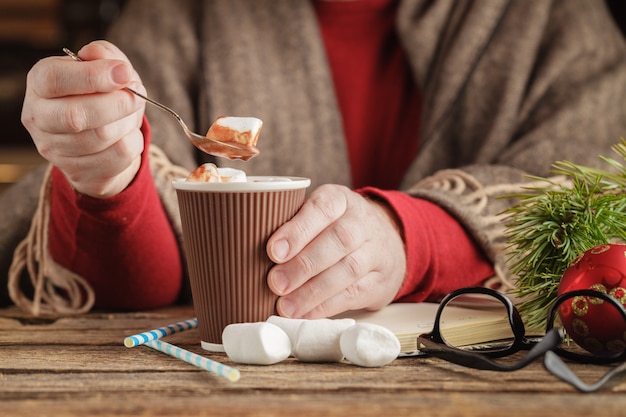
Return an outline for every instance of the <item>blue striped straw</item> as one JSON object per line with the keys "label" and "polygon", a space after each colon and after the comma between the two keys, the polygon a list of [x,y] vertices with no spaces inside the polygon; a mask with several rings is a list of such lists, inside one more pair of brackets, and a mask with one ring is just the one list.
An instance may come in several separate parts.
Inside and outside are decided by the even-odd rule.
{"label": "blue striped straw", "polygon": [[133,347],[176,333],[198,327],[198,322],[196,318],[187,320],[165,326],[138,334],[126,337],[124,340],[124,345],[129,348]]}
{"label": "blue striped straw", "polygon": [[221,363],[196,354],[158,339],[146,342],[145,345],[188,363],[227,379],[233,382],[239,381],[240,373],[238,369],[230,367]]}

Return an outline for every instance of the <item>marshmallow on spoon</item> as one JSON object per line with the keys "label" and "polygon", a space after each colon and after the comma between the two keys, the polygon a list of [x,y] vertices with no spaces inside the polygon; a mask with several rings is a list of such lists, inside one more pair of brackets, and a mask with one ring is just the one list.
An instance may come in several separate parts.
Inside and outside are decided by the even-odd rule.
{"label": "marshmallow on spoon", "polygon": [[246,117],[222,116],[217,118],[211,126],[206,135],[207,138],[223,142],[233,142],[247,146],[252,147],[256,146],[261,129],[263,124],[262,120],[255,117]]}
{"label": "marshmallow on spoon", "polygon": [[347,360],[356,365],[364,367],[378,367],[386,365],[396,359],[400,353],[401,349],[401,345],[397,337],[393,332],[386,328],[378,325],[367,323],[359,323],[345,330],[340,337],[340,348],[342,353]]}
{"label": "marshmallow on spoon", "polygon": [[256,322],[254,323],[237,323],[228,325],[224,330],[222,334],[222,339],[224,350],[230,359],[237,363],[259,365],[269,365],[277,363],[289,357],[292,349],[291,342],[286,333],[279,327],[271,323],[265,322]]}
{"label": "marshmallow on spoon", "polygon": [[305,320],[298,326],[295,342],[292,349],[292,354],[297,360],[305,362],[338,362],[342,360],[344,356],[341,350],[339,340],[343,331],[355,324],[355,320],[347,318],[345,319],[327,319]]}

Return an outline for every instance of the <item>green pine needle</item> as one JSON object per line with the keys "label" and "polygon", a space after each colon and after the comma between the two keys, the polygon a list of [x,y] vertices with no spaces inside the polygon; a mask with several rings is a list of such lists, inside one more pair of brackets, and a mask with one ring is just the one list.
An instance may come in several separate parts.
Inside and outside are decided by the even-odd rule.
{"label": "green pine needle", "polygon": [[[553,166],[554,173],[568,178],[571,182],[570,186],[552,182],[548,178],[531,177],[546,182],[545,186],[530,188],[525,193],[509,196],[519,199],[519,203],[507,210],[506,231],[509,241],[507,248],[507,262],[512,273],[517,276],[517,295],[524,298],[518,309],[530,328],[544,328],[549,307],[557,294],[561,276],[575,258],[591,247],[617,240],[626,241],[626,197],[626,168],[621,162],[601,156],[602,160],[612,167],[612,171],[577,165],[566,161],[557,162]],[[623,138],[613,149],[626,161],[626,142]]]}

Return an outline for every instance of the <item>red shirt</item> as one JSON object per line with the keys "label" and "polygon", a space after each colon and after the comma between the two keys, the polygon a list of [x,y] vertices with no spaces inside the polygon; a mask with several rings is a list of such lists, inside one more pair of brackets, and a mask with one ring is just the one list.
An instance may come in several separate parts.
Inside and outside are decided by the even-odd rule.
{"label": "red shirt", "polygon": [[[409,301],[435,300],[455,288],[478,284],[493,273],[491,266],[457,221],[441,208],[429,202],[395,191],[418,151],[419,145],[418,131],[421,101],[419,92],[412,81],[407,60],[395,32],[394,23],[397,0],[366,0],[339,2],[329,2],[314,0],[314,4],[332,72],[350,157],[353,184],[362,193],[376,196],[385,201],[396,212],[403,233],[407,256],[407,276],[395,300]],[[143,164],[135,179],[123,193],[105,200],[83,196],[73,191],[60,171],[54,169],[49,243],[51,254],[57,262],[84,277],[92,284],[96,293],[96,305],[103,308],[142,309],[168,305],[176,299],[181,286],[182,270],[179,252],[173,232],[155,189],[144,152]],[[146,147],[150,141],[150,131],[146,120],[143,129]]]}
{"label": "red shirt", "polygon": [[324,1],[316,0],[314,4],[332,73],[337,98],[341,113],[351,165],[352,187],[374,186],[384,189],[397,189],[407,169],[414,159],[419,147],[418,133],[421,104],[421,96],[412,79],[407,60],[395,30],[395,15],[397,0]]}
{"label": "red shirt", "polygon": [[96,293],[95,306],[112,309],[143,309],[163,306],[174,303],[182,285],[182,265],[175,237],[156,190],[149,168],[147,147],[150,140],[149,124],[144,123],[143,130],[146,146],[140,169],[132,183],[122,193],[107,199],[98,199],[77,193],[69,184],[62,173],[56,168],[52,171],[53,179],[49,233],[49,247],[51,255],[57,262],[88,280]]}
{"label": "red shirt", "polygon": [[479,284],[493,273],[492,267],[455,219],[438,206],[396,191],[382,191],[397,189],[419,150],[419,124],[421,108],[421,96],[413,80],[407,58],[396,32],[395,21],[398,0],[377,0],[333,1],[315,0],[314,4],[332,73],[349,152],[353,187],[370,187],[356,191],[375,195],[389,204],[399,217],[404,235],[407,257],[407,276],[396,298],[405,301],[417,301],[437,299],[456,288]]}

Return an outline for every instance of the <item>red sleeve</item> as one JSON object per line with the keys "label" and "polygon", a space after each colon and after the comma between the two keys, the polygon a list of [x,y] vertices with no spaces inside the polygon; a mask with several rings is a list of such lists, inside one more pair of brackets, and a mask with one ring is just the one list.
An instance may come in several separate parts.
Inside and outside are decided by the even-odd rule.
{"label": "red sleeve", "polygon": [[90,282],[96,294],[95,307],[111,309],[147,309],[168,305],[175,301],[180,291],[182,279],[182,265],[176,238],[160,201],[149,167],[147,150],[150,142],[150,128],[145,118],[142,129],[145,140],[145,145],[141,167],[132,183],[121,194],[105,199],[98,199],[77,193],[70,185],[60,170],[53,168],[50,222],[49,229],[49,249],[54,260],[66,268],[80,275]]}
{"label": "red sleeve", "polygon": [[436,301],[454,289],[481,284],[485,279],[493,275],[492,265],[468,235],[464,228],[450,215],[440,207],[428,201],[412,197],[400,191],[385,191],[371,187],[357,191],[384,200],[397,215],[402,227],[407,257],[407,274],[403,284],[394,301],[409,302]]}

